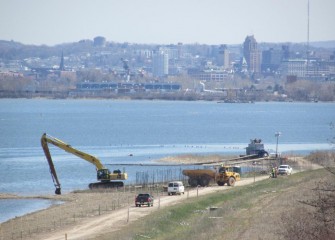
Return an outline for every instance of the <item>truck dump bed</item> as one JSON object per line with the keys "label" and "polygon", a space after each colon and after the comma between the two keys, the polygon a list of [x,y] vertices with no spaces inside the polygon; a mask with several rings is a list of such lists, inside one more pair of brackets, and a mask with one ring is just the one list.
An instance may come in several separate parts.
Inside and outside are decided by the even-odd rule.
{"label": "truck dump bed", "polygon": [[215,173],[216,175],[215,171],[208,169],[196,169],[192,170],[184,170],[182,171],[183,175],[190,177],[194,177],[205,176],[205,175],[209,176],[209,177],[214,179],[215,177]]}

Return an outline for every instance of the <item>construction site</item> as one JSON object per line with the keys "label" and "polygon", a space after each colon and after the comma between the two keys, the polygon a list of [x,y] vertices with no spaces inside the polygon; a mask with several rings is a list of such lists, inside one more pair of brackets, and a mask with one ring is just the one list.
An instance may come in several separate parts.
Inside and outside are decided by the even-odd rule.
{"label": "construction site", "polygon": [[[260,139],[251,139],[246,149],[245,154],[234,157],[224,158],[220,156],[189,157],[192,161],[185,161],[184,156],[175,156],[176,163],[170,160],[169,164],[181,167],[174,172],[167,170],[140,172],[136,173],[136,184],[129,185],[124,183],[128,176],[126,172],[114,171],[107,170],[98,159],[91,155],[80,151],[68,144],[44,133],[41,138],[42,147],[49,165],[52,179],[56,188],[54,196],[36,196],[38,198],[58,200],[62,203],[55,205],[50,208],[7,221],[1,225],[0,240],[11,239],[63,239],[72,236],[68,239],[81,239],[88,232],[78,230],[73,233],[74,226],[83,224],[87,219],[104,218],[108,219],[108,223],[101,224],[100,228],[110,226],[117,231],[119,224],[123,225],[136,220],[144,214],[141,210],[132,209],[133,199],[136,194],[143,192],[148,192],[154,195],[156,204],[152,211],[189,199],[218,191],[226,191],[235,186],[241,186],[269,178],[272,168],[288,161],[298,173],[301,169],[297,158],[284,158],[277,156],[272,156],[265,150],[264,145]],[[89,183],[89,190],[78,190],[61,196],[61,187],[48,145],[51,144],[94,164],[97,170],[97,178],[99,182]],[[185,183],[185,195],[167,198],[166,183],[173,180],[179,180]],[[25,198],[3,194],[2,199],[11,198]],[[68,233],[64,234],[56,233],[65,228]],[[50,231],[55,233],[58,237],[51,237]],[[114,226],[113,222],[120,222]],[[94,234],[95,229],[89,234]],[[113,221],[109,219],[113,215]],[[43,219],[50,219],[44,222]]]}
{"label": "construction site", "polygon": [[[276,155],[272,158],[265,149],[261,139],[250,139],[250,142],[246,148],[245,154],[233,158],[219,159],[214,160],[209,157],[206,161],[198,162],[179,163],[173,165],[181,168],[175,168],[175,172],[171,172],[171,169],[164,170],[160,169],[150,172],[136,172],[136,181],[135,185],[145,187],[149,185],[155,186],[156,185],[165,184],[170,181],[184,181],[187,186],[194,187],[200,186],[205,187],[216,183],[217,185],[222,186],[226,185],[230,186],[234,186],[236,181],[240,180],[242,174],[250,175],[251,174],[266,174],[283,163],[286,159]],[[97,178],[98,182],[88,184],[90,189],[103,188],[121,188],[125,186],[125,182],[128,178],[128,173],[117,169],[111,170],[104,166],[98,158],[92,155],[79,150],[66,143],[61,140],[44,133],[41,138],[41,145],[49,166],[51,175],[55,188],[55,194],[61,195],[61,185],[49,148],[49,143],[94,165],[97,171]],[[143,165],[141,164],[122,164],[126,166],[135,165]],[[158,166],[163,166],[163,164],[154,164]],[[144,166],[150,166],[150,163]],[[171,164],[166,166],[173,166]]]}
{"label": "construction site", "polygon": [[[102,233],[100,229],[106,229],[115,236],[122,237],[114,234],[124,227],[139,219],[160,209],[209,194],[215,192],[221,192],[231,191],[228,189],[236,189],[229,186],[220,186],[212,180],[207,188],[200,186],[192,187],[186,182],[185,194],[176,196],[169,196],[164,190],[165,184],[154,184],[126,186],[119,188],[96,189],[76,191],[62,195],[44,196],[38,196],[38,198],[59,200],[62,204],[55,205],[50,208],[15,218],[1,224],[0,231],[0,239],[67,239],[82,239],[90,235],[93,240]],[[136,208],[133,203],[134,196],[141,192],[150,192],[155,196],[156,202],[155,206],[148,211],[144,208]],[[261,174],[257,171],[241,174],[241,179],[234,184],[237,187],[255,183],[261,180],[269,179],[268,174]],[[296,172],[308,169],[314,169],[315,166],[306,162],[300,157],[292,157],[286,160],[294,167]],[[17,197],[18,196],[8,196],[2,195],[1,199]],[[269,167],[264,163],[264,170]],[[248,163],[253,167],[252,161]],[[85,223],[95,224],[90,226]],[[259,160],[262,166],[261,162],[267,160]],[[187,177],[184,175],[186,181]]]}

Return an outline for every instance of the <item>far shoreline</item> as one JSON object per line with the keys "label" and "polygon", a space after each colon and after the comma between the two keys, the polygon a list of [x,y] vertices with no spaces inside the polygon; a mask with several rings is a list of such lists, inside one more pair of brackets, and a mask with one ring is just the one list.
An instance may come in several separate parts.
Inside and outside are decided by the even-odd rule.
{"label": "far shoreline", "polygon": [[158,101],[179,102],[177,101],[186,102],[211,102],[219,104],[246,104],[269,103],[335,103],[335,101],[324,101],[304,100],[306,101],[296,100],[283,99],[277,100],[273,99],[269,100],[265,99],[264,100],[242,101],[227,101],[220,99],[212,98],[214,99],[192,98],[193,99],[186,98],[182,98],[178,99],[170,98],[172,99],[161,97],[146,97],[140,98],[131,96],[109,97],[100,96],[72,97],[56,97],[51,95],[45,96],[46,95],[34,96],[27,96],[24,95],[15,97],[7,96],[0,96],[0,100],[5,99],[10,99],[33,100],[89,100],[99,100],[122,101]]}

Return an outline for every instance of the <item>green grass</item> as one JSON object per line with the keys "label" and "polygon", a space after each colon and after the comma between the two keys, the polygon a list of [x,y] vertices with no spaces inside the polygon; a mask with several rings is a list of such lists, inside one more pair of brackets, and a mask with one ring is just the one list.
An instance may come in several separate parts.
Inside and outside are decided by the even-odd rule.
{"label": "green grass", "polygon": [[[116,239],[190,239],[194,240],[199,239],[222,239],[223,234],[227,233],[231,233],[248,227],[249,222],[252,217],[252,209],[258,206],[259,202],[264,198],[273,197],[284,192],[293,186],[313,180],[324,174],[324,170],[314,170],[316,171],[303,172],[287,176],[280,177],[276,179],[267,179],[250,185],[232,188],[227,191],[209,194],[204,196],[188,199],[180,204],[159,210],[131,224],[125,229],[113,234]],[[239,217],[245,211],[251,212],[249,218]],[[208,208],[214,206],[219,208],[214,211],[209,211]]]}

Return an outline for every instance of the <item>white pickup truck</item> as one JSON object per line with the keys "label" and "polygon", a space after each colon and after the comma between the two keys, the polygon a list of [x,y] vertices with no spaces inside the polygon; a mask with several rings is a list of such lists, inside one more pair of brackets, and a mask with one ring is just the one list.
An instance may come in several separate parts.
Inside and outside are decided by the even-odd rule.
{"label": "white pickup truck", "polygon": [[168,195],[182,194],[183,193],[184,195],[184,186],[182,182],[180,181],[176,181],[172,182],[169,182],[168,185]]}

